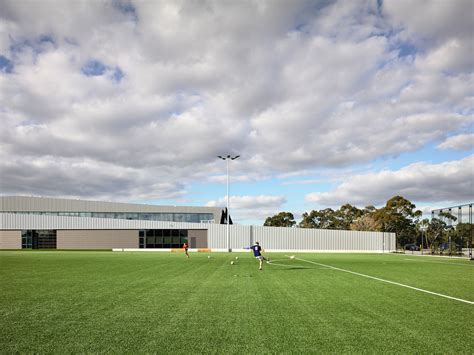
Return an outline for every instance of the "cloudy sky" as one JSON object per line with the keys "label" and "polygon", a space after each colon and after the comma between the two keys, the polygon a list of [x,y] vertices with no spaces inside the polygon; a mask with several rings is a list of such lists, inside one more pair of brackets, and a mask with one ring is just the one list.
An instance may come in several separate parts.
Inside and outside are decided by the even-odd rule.
{"label": "cloudy sky", "polygon": [[237,223],[262,223],[265,218],[281,211],[291,211],[298,218],[305,211],[350,203],[360,206],[379,205],[399,193],[425,210],[474,201],[474,0],[375,1],[235,0],[142,1],[110,0],[96,1],[0,0],[0,195],[29,195],[179,205],[226,206],[226,163],[216,156],[236,153],[242,157],[230,163],[231,212]]}

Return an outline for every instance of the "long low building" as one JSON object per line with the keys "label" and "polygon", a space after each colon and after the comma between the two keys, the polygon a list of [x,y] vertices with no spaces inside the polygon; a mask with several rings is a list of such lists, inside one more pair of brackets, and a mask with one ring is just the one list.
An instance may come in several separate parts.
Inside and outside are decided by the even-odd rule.
{"label": "long low building", "polygon": [[244,250],[258,240],[267,251],[313,251],[336,252],[387,252],[395,250],[395,235],[391,233],[271,227],[234,225],[225,225],[226,212],[220,208],[165,206],[34,197],[12,196],[0,197],[0,249],[125,249],[170,250],[181,247],[186,241],[192,249],[219,251],[236,250]]}

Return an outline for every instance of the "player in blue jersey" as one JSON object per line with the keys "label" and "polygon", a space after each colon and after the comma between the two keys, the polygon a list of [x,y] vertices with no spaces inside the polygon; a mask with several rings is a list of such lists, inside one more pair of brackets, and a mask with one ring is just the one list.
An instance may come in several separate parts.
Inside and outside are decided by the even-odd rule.
{"label": "player in blue jersey", "polygon": [[262,249],[258,242],[256,242],[251,248],[255,257],[255,258],[259,260],[259,270],[263,270],[262,269],[263,260],[267,261],[267,263],[270,263],[270,259],[265,258],[261,253]]}

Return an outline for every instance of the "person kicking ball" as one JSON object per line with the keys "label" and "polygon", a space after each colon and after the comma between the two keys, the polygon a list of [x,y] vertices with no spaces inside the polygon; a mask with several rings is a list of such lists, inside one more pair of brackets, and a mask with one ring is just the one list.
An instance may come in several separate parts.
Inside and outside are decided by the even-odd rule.
{"label": "person kicking ball", "polygon": [[262,269],[263,260],[267,261],[267,263],[270,263],[270,259],[265,258],[261,253],[262,249],[258,242],[256,242],[251,248],[255,257],[255,258],[259,260],[259,270],[263,270]]}

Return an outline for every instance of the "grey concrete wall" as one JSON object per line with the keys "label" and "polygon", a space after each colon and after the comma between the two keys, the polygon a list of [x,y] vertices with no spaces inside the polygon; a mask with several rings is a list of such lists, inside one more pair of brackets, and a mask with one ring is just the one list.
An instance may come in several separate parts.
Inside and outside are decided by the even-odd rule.
{"label": "grey concrete wall", "polygon": [[138,230],[57,230],[57,249],[101,249],[124,248],[138,248],[139,246]]}
{"label": "grey concrete wall", "polygon": [[196,238],[196,248],[208,248],[208,243],[207,230],[189,230],[188,233],[188,237],[189,245],[191,245],[191,238]]}
{"label": "grey concrete wall", "polygon": [[22,248],[22,244],[21,231],[19,230],[14,230],[10,231],[6,230],[0,230],[0,249],[20,249]]}

